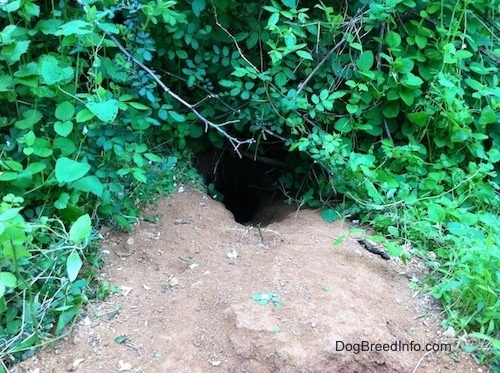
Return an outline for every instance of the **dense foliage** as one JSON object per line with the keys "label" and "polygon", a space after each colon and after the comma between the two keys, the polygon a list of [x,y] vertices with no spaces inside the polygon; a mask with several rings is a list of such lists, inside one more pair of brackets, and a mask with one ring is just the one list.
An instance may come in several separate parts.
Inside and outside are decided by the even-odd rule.
{"label": "dense foliage", "polygon": [[59,3],[12,0],[0,4],[0,100],[0,131],[5,139],[0,145],[0,193],[4,196],[0,211],[0,340],[8,341],[0,354],[15,360],[32,352],[32,347],[62,333],[87,296],[80,268],[89,255],[90,216],[110,219],[125,227],[138,215],[137,200],[152,192],[172,190],[178,178],[193,178],[180,172],[192,151],[229,146],[240,152],[251,146],[252,153],[267,156],[272,142],[289,151],[292,168],[279,179],[280,186],[306,206],[322,207],[325,220],[356,217],[393,241],[387,242],[390,253],[405,258],[414,253],[425,258],[434,270],[431,293],[442,302],[447,312],[447,324],[469,334],[483,342],[480,356],[499,365],[500,303],[500,191],[500,144],[498,66],[500,59],[498,0],[485,1],[387,0],[322,3],[296,0],[235,2],[218,0],[162,1],[132,0]]}

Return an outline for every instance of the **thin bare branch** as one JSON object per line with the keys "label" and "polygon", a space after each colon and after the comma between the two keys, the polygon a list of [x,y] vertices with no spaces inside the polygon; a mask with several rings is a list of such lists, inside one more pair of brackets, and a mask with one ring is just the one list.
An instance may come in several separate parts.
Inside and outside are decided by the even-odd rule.
{"label": "thin bare branch", "polygon": [[213,6],[216,24],[231,38],[238,51],[240,55],[247,63],[249,65],[254,69],[256,73],[261,73],[257,67],[245,57],[236,39],[219,21],[216,8],[212,0],[212,6]]}
{"label": "thin bare branch", "polygon": [[[244,140],[241,140],[229,134],[224,128],[226,125],[238,122],[240,120],[233,120],[218,124],[212,122],[206,118],[196,109],[195,105],[191,104],[171,90],[168,86],[164,84],[154,71],[133,56],[118,40],[115,36],[106,31],[100,26],[99,22],[95,21],[96,26],[100,28],[106,35],[109,38],[114,42],[118,49],[143,70],[149,74],[164,91],[178,102],[190,110],[205,126],[205,132],[207,132],[209,127],[216,130],[230,142],[234,150],[241,159],[242,157],[239,148],[245,144],[252,144],[255,140],[252,138]],[[77,0],[84,12],[88,12],[81,0]]]}

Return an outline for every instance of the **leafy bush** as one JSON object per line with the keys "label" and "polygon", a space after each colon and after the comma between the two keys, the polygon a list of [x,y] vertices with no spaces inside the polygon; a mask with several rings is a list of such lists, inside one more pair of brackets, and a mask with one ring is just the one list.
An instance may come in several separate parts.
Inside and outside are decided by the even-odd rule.
{"label": "leafy bush", "polygon": [[[447,323],[488,342],[488,346],[498,347],[500,279],[497,274],[500,260],[499,189],[500,147],[498,67],[500,50],[497,36],[499,0],[443,2],[432,0],[409,0],[338,2],[326,5],[321,2],[288,0],[244,3],[218,0],[161,1],[133,0],[127,2],[94,1],[89,4],[40,5],[27,1],[11,1],[0,6],[2,23],[0,59],[5,67],[0,76],[0,97],[7,104],[0,107],[0,129],[7,142],[0,146],[0,191],[24,198],[18,204],[25,219],[36,222],[40,216],[57,216],[68,225],[86,214],[111,218],[125,227],[138,212],[136,199],[150,194],[154,179],[162,176],[161,190],[171,190],[176,182],[175,163],[185,165],[193,149],[230,146],[239,153],[248,145],[255,154],[265,156],[277,145],[290,151],[287,169],[278,182],[304,204],[324,208],[323,215],[328,221],[341,217],[357,217],[400,244],[388,247],[391,254],[405,258],[413,252],[425,256],[434,270],[432,294],[442,301],[448,316]],[[483,356],[500,365],[498,349],[485,350]],[[2,275],[4,287],[13,284],[11,275]]]}
{"label": "leafy bush", "polygon": [[1,265],[0,278],[0,338],[3,342],[0,351],[0,355],[5,363],[32,355],[36,348],[56,336],[62,335],[68,325],[86,301],[85,289],[88,285],[87,280],[77,278],[83,264],[82,258],[91,263],[97,258],[88,248],[91,229],[91,221],[89,215],[84,215],[75,221],[68,233],[60,220],[41,217],[35,222],[26,222],[21,214],[23,199],[8,193],[0,204],[0,260]]}
{"label": "leafy bush", "polygon": [[[99,29],[95,22],[109,11],[92,8],[86,13],[77,1],[73,5],[49,3],[37,4],[30,1],[10,1],[0,4],[0,62],[4,67],[0,73],[0,131],[3,140],[0,146],[0,194],[3,198],[0,211],[0,340],[0,360],[9,363],[32,354],[35,347],[61,335],[87,299],[86,290],[98,258],[88,240],[91,224],[98,226],[101,218],[125,227],[138,215],[138,197],[151,196],[150,187],[173,190],[177,157],[188,153],[161,149],[162,139],[156,135],[160,131],[158,119],[151,117],[151,98],[156,92],[144,82],[148,80],[123,55],[115,53],[114,43],[103,37],[103,29],[116,34],[120,31],[115,24],[103,22]],[[162,177],[161,183],[145,184],[156,177]],[[81,270],[84,261],[89,264]],[[137,187],[143,183],[147,188]]]}

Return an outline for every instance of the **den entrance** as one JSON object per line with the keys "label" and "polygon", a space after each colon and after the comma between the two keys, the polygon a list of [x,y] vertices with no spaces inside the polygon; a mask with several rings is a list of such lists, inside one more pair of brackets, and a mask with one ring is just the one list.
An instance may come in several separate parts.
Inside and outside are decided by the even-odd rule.
{"label": "den entrance", "polygon": [[253,155],[242,151],[241,157],[230,150],[214,151],[197,154],[197,169],[203,175],[208,192],[211,197],[222,202],[228,210],[233,213],[235,221],[243,225],[258,224],[264,226],[285,217],[292,207],[284,203],[285,196],[279,189],[278,179],[287,168],[287,164],[281,160]]}

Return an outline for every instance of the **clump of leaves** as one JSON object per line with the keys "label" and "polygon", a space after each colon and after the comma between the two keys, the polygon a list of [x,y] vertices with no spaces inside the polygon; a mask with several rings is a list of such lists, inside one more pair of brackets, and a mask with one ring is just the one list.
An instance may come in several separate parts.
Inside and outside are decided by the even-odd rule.
{"label": "clump of leaves", "polygon": [[281,309],[282,307],[279,297],[275,294],[271,292],[267,292],[265,293],[256,293],[252,295],[252,299],[256,301],[262,306],[264,306],[270,303],[274,304],[277,309]]}

